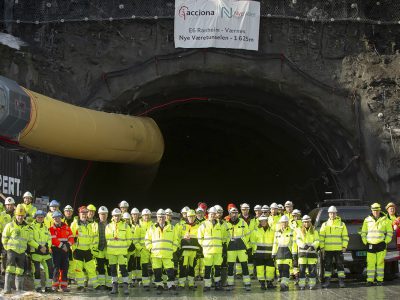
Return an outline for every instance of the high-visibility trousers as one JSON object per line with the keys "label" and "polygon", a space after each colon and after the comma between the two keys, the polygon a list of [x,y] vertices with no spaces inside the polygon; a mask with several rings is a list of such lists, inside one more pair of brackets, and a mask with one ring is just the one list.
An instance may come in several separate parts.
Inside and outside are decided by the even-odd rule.
{"label": "high-visibility trousers", "polygon": [[109,267],[108,263],[106,250],[102,250],[101,252],[100,250],[93,253],[96,260],[96,268],[98,281],[98,285],[107,286],[107,287],[111,287],[111,277],[109,271]]}
{"label": "high-visibility trousers", "polygon": [[12,250],[8,250],[7,253],[6,269],[5,270],[6,273],[14,274],[18,276],[22,276],[24,272],[25,262],[26,257],[25,253],[18,254]]}
{"label": "high-visibility trousers", "polygon": [[205,254],[204,257],[205,272],[204,277],[204,286],[207,287],[211,287],[211,272],[213,266],[214,268],[214,282],[216,283],[220,281],[221,279],[221,265],[223,261],[222,253],[220,254]]}
{"label": "high-visibility trousers", "polygon": [[197,252],[196,250],[184,250],[179,264],[180,268],[179,273],[179,286],[184,287],[186,278],[188,282],[188,286],[194,286],[194,280],[196,260]]}
{"label": "high-visibility trousers", "polygon": [[124,283],[128,283],[127,259],[127,256],[123,255],[114,255],[107,253],[107,257],[109,266],[110,274],[112,278],[112,282],[115,283],[119,282],[118,281],[118,276],[117,278],[118,272],[118,267],[120,271],[121,272],[123,281]]}
{"label": "high-visibility trousers", "polygon": [[299,286],[301,287],[305,287],[306,283],[306,272],[308,268],[309,286],[313,288],[316,284],[316,270],[317,258],[311,258],[301,257],[298,259],[299,267]]}
{"label": "high-visibility trousers", "polygon": [[266,257],[260,257],[256,255],[255,258],[255,262],[257,275],[257,279],[264,282],[265,280],[269,281],[273,281],[275,276],[275,267],[274,262],[270,255]]}
{"label": "high-visibility trousers", "polygon": [[96,267],[96,263],[90,250],[82,250],[76,249],[73,254],[74,259],[75,263],[75,274],[78,287],[84,287],[85,278],[86,278],[84,271],[85,270],[88,276],[88,285],[95,288],[99,285],[97,279]]}
{"label": "high-visibility trousers", "polygon": [[150,261],[150,253],[147,249],[143,248],[140,252],[140,263],[142,271],[142,283],[144,287],[146,287],[150,285],[149,265]]}
{"label": "high-visibility trousers", "polygon": [[45,285],[48,289],[52,287],[52,280],[54,269],[52,257],[48,254],[44,255],[36,254],[32,254],[32,263],[33,261],[35,271],[34,272],[34,285],[35,289],[41,287],[41,278],[40,265],[42,265],[44,270],[45,278]]}
{"label": "high-visibility trousers", "polygon": [[279,272],[279,276],[281,280],[281,284],[288,285],[290,273],[290,267],[292,264],[292,259],[276,259],[276,262],[277,268]]}
{"label": "high-visibility trousers", "polygon": [[386,250],[374,253],[367,252],[367,282],[374,282],[375,276],[377,282],[382,282],[384,278],[384,263],[385,265],[384,259],[386,255]]}
{"label": "high-visibility trousers", "polygon": [[162,275],[162,269],[164,268],[168,277],[167,286],[169,288],[174,285],[175,275],[174,264],[171,258],[166,258],[152,257],[152,267],[154,271],[154,278],[155,276],[154,283],[158,286],[163,286]]}
{"label": "high-visibility trousers", "polygon": [[241,264],[243,276],[243,281],[245,285],[249,285],[250,283],[250,279],[248,265],[248,258],[246,250],[228,250],[227,252],[228,272],[228,276],[227,281],[228,285],[234,285],[234,266],[237,260],[241,263]]}

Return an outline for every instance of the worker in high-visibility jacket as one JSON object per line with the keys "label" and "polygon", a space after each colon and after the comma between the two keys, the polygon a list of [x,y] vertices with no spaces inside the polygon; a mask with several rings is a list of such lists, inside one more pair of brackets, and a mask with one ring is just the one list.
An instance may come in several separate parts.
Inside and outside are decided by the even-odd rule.
{"label": "worker in high-visibility jacket", "polygon": [[386,215],[381,212],[381,207],[379,203],[375,203],[371,205],[372,213],[364,220],[361,232],[361,237],[363,242],[367,247],[367,285],[372,285],[376,279],[376,285],[382,285],[384,277],[384,261],[386,254],[387,245],[391,242],[393,235],[393,231],[390,220],[388,219]]}
{"label": "worker in high-visibility jacket", "polygon": [[221,282],[221,265],[223,260],[222,255],[223,248],[226,244],[229,233],[227,232],[226,227],[219,222],[216,218],[217,211],[215,207],[211,207],[208,212],[208,219],[201,224],[198,230],[198,240],[203,250],[205,268],[204,281],[204,291],[209,291],[211,288],[211,272],[214,267],[214,274],[215,290],[222,290]]}
{"label": "worker in high-visibility jacket", "polygon": [[29,224],[33,222],[34,220],[34,216],[37,209],[36,207],[32,205],[33,197],[33,195],[28,191],[24,193],[23,198],[23,204],[22,204],[26,212],[26,214],[25,221]]}
{"label": "worker in high-visibility jacket", "polygon": [[258,219],[259,223],[258,227],[253,231],[250,238],[250,242],[253,248],[257,275],[257,279],[259,280],[262,290],[274,288],[273,282],[275,274],[275,266],[274,262],[272,258],[272,251],[274,240],[275,235],[275,231],[268,225],[268,216],[260,216]]}
{"label": "worker in high-visibility jacket", "polygon": [[[249,229],[249,237],[252,231],[253,232],[258,225],[258,220],[254,216],[250,214],[250,208],[249,204],[243,202],[240,206],[240,212],[241,210],[240,218],[244,220],[247,224]],[[252,248],[250,247],[247,252],[248,258],[248,265],[249,275],[252,276],[254,275],[254,268]],[[236,266],[240,266],[239,269],[241,268],[241,264],[236,264]],[[243,273],[241,272],[239,271],[239,273]]]}
{"label": "worker in high-visibility jacket", "polygon": [[71,229],[66,223],[62,221],[62,214],[58,211],[54,211],[52,215],[53,219],[53,224],[49,229],[52,239],[52,253],[54,268],[52,289],[56,292],[60,287],[63,292],[69,292],[68,285],[69,253],[74,242],[74,240]]}
{"label": "worker in high-visibility jacket", "polygon": [[[293,230],[289,226],[289,219],[286,215],[282,215],[276,227],[277,229],[275,233],[273,249],[272,250],[272,255],[273,259],[276,259],[276,264],[279,271],[279,275],[281,280],[280,285],[281,291],[287,290],[290,273],[290,267],[293,263],[297,261],[297,247],[296,242],[293,235]],[[297,267],[295,263],[293,267]]]}
{"label": "worker in high-visibility jacket", "polygon": [[302,219],[303,226],[296,229],[296,243],[298,247],[298,254],[299,276],[299,286],[301,290],[304,290],[306,285],[306,272],[308,268],[309,288],[310,290],[314,289],[316,284],[316,278],[317,272],[316,268],[318,259],[317,252],[319,245],[319,235],[317,230],[312,225],[310,216],[304,215]]}
{"label": "worker in high-visibility jacket", "polygon": [[133,273],[133,263],[135,259],[134,255],[135,251],[135,246],[134,228],[131,223],[132,222],[131,215],[127,212],[126,212],[122,214],[122,219],[129,227],[131,231],[131,243],[128,249],[127,262],[128,278],[128,282],[131,287],[133,287],[133,283],[132,279]]}
{"label": "worker in high-visibility jacket", "polygon": [[[73,211],[74,211],[71,205],[66,205],[63,211],[64,213],[64,218],[61,220],[64,222],[70,227],[74,221],[79,219],[79,217],[77,216],[73,216]],[[69,260],[68,279],[69,283],[75,282],[75,263],[73,259],[73,255],[72,251],[68,251],[69,256]]]}
{"label": "worker in high-visibility jacket", "polygon": [[4,248],[7,252],[7,259],[5,273],[4,293],[6,294],[11,293],[11,286],[15,279],[16,290],[19,292],[23,292],[24,280],[24,271],[26,254],[25,256],[28,245],[44,253],[46,248],[40,245],[32,238],[33,236],[32,229],[24,220],[26,214],[25,210],[20,203],[15,210],[15,219],[5,225],[2,235],[2,243]]}
{"label": "worker in high-visibility jacket", "polygon": [[176,227],[177,228],[176,232],[178,241],[180,243],[181,259],[179,265],[180,266],[179,273],[179,287],[184,289],[186,280],[187,280],[189,289],[194,290],[195,289],[194,280],[195,273],[194,272],[197,261],[196,260],[197,254],[200,250],[200,246],[198,242],[198,238],[197,236],[200,223],[196,221],[196,214],[194,210],[189,210],[187,213],[187,218],[188,220],[186,224],[177,224]]}
{"label": "worker in high-visibility jacket", "polygon": [[[53,213],[57,211],[61,213],[62,216],[62,214],[60,210],[59,211],[60,205],[60,203],[56,200],[52,200],[49,204],[49,211],[46,216],[44,222],[45,225],[49,228],[54,224],[53,221]],[[63,215],[62,218],[62,222],[64,222],[65,221]]]}
{"label": "worker in high-visibility jacket", "polygon": [[[35,242],[39,244],[41,249],[37,249],[32,246],[30,250],[32,259],[34,266],[35,271],[34,276],[34,287],[37,292],[42,292],[41,279],[41,266],[43,267],[45,278],[45,292],[52,292],[52,278],[54,270],[52,256],[50,252],[51,246],[52,245],[50,233],[48,229],[44,224],[44,220],[46,213],[41,210],[37,210],[34,215],[35,219],[30,226],[32,230],[33,235],[32,237]],[[42,251],[42,247],[45,247],[45,252]]]}
{"label": "worker in high-visibility jacket", "polygon": [[107,257],[109,266],[110,274],[112,278],[112,287],[111,294],[118,294],[118,266],[121,273],[123,281],[123,291],[125,295],[129,295],[127,261],[128,250],[132,243],[132,232],[128,225],[123,221],[121,219],[121,209],[115,208],[112,212],[112,220],[106,227],[105,233],[107,245]]}
{"label": "worker in high-visibility jacket", "polygon": [[279,209],[278,204],[274,203],[273,202],[270,206],[270,214],[268,218],[269,225],[272,229],[277,230],[280,228],[276,228],[279,221],[281,217],[279,213]]}
{"label": "worker in high-visibility jacket", "polygon": [[140,241],[140,232],[141,228],[140,221],[140,214],[139,210],[135,207],[131,210],[131,215],[132,223],[131,223],[133,235],[133,242],[135,246],[135,249],[133,253],[133,258],[128,263],[128,269],[132,269],[131,280],[132,278],[132,285],[138,284],[141,283],[142,279],[142,273],[140,261],[140,250],[136,246]]}
{"label": "worker in high-visibility jacket", "polygon": [[173,258],[173,253],[177,251],[178,247],[178,239],[173,225],[166,222],[165,212],[162,208],[157,211],[157,223],[152,225],[148,230],[145,237],[145,246],[151,253],[151,260],[154,273],[154,282],[157,287],[157,294],[161,294],[164,289],[162,279],[162,271],[164,269],[168,277],[167,286],[169,290],[176,291],[175,276],[174,265],[172,260]]}
{"label": "worker in high-visibility jacket", "polygon": [[124,200],[119,203],[119,208],[121,211],[121,215],[126,212],[130,213],[129,212],[129,203],[126,201]]}
{"label": "worker in high-visibility jacket", "polygon": [[284,210],[283,214],[287,216],[288,216],[289,220],[289,222],[290,224],[293,219],[293,213],[292,215],[294,208],[294,206],[292,201],[286,201],[284,206]]}
{"label": "worker in high-visibility jacket", "polygon": [[[195,279],[198,280],[203,280],[204,276],[205,267],[204,264],[204,257],[202,249],[200,245],[200,249],[197,253],[195,268]],[[200,225],[205,221],[206,221],[204,209],[202,207],[198,207],[195,212],[196,212],[196,220],[199,224]]]}
{"label": "worker in high-visibility jacket", "polygon": [[186,206],[182,208],[181,211],[181,219],[179,221],[180,224],[185,224],[187,220],[187,212],[191,209],[187,206]]}
{"label": "worker in high-visibility jacket", "polygon": [[150,252],[145,246],[145,236],[147,231],[153,223],[151,219],[151,212],[148,208],[144,208],[141,213],[142,217],[139,223],[140,227],[136,228],[135,235],[136,235],[135,239],[136,243],[135,246],[139,253],[140,257],[140,261],[142,272],[142,282],[143,286],[146,291],[150,291],[150,276],[149,272],[150,262]]}
{"label": "worker in high-visibility jacket", "polygon": [[339,287],[345,287],[344,278],[345,280],[344,265],[344,258],[343,254],[346,250],[348,245],[349,239],[347,228],[345,224],[337,214],[337,208],[331,205],[328,209],[328,213],[329,219],[321,225],[320,232],[319,231],[321,253],[323,256],[325,261],[324,270],[325,282],[323,285],[324,288],[328,288],[330,284],[330,280],[332,275],[333,264],[334,260],[338,274],[339,282]]}
{"label": "worker in high-visibility jacket", "polygon": [[262,215],[267,217],[267,219],[270,215],[270,207],[267,205],[263,205],[261,208]]}
{"label": "worker in high-visibility jacket", "polygon": [[[15,204],[15,200],[11,197],[7,197],[5,200],[5,210],[0,213],[0,235],[1,235],[3,231],[6,224],[10,222],[13,218],[14,216]],[[7,252],[4,248],[4,247],[0,242],[1,258],[1,272],[4,273],[6,268]]]}
{"label": "worker in high-visibility jacket", "polygon": [[229,238],[227,246],[228,277],[227,281],[228,285],[227,290],[232,290],[234,285],[234,267],[237,260],[241,264],[243,277],[243,282],[245,286],[246,291],[250,291],[251,282],[249,273],[248,262],[248,255],[252,250],[249,243],[251,233],[248,227],[248,225],[243,219],[238,217],[238,211],[236,208],[232,208],[229,212],[230,218],[227,223],[227,227],[229,235]]}
{"label": "worker in high-visibility jacket", "polygon": [[296,230],[297,228],[301,228],[303,224],[301,216],[301,211],[297,209],[294,209],[292,212],[292,221],[291,219],[289,226],[293,229],[291,230]]}
{"label": "worker in high-visibility jacket", "polygon": [[92,225],[88,222],[87,217],[88,211],[86,206],[81,206],[78,211],[79,213],[79,220],[75,221],[71,225],[71,229],[75,242],[72,247],[75,266],[75,276],[78,287],[77,288],[78,291],[84,291],[86,290],[84,285],[86,277],[84,271],[87,273],[88,279],[88,288],[92,287],[96,289],[98,285],[96,269],[96,263],[91,250],[98,244],[98,237]]}

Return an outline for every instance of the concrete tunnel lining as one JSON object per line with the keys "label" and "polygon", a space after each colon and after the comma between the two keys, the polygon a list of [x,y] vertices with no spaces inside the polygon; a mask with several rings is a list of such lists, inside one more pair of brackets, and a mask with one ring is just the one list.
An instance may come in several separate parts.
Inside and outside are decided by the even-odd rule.
{"label": "concrete tunnel lining", "polygon": [[[131,203],[141,203],[141,199],[146,199],[149,206],[165,206],[165,202],[174,209],[178,209],[185,204],[196,203],[201,200],[212,203],[242,202],[246,201],[252,204],[292,199],[298,202],[298,206],[307,209],[324,196],[324,191],[333,191],[336,197],[358,198],[363,189],[359,187],[359,170],[356,138],[350,134],[335,120],[312,100],[302,95],[296,99],[288,97],[275,91],[269,93],[250,86],[236,84],[221,86],[211,84],[200,87],[183,84],[172,76],[167,82],[176,82],[168,87],[160,89],[157,82],[141,87],[140,91],[136,88],[121,93],[121,96],[104,109],[124,111],[136,116],[150,109],[149,116],[155,119],[163,134],[166,145],[166,151],[158,170],[145,171],[150,180],[144,185],[143,176],[134,177],[142,179],[142,192],[137,184],[137,197],[131,195],[121,182],[117,185],[119,191],[110,196],[132,199]],[[115,170],[115,166],[103,166],[93,170],[89,176],[82,192],[82,198],[98,198],[96,190],[99,182],[108,182],[101,174],[108,174],[109,167]],[[190,98],[194,96],[205,97],[207,101],[190,101],[182,103],[172,103],[177,99]],[[131,101],[133,92],[142,95]],[[158,106],[163,107],[154,111],[150,108]],[[287,178],[279,179],[274,177],[282,176]]]}

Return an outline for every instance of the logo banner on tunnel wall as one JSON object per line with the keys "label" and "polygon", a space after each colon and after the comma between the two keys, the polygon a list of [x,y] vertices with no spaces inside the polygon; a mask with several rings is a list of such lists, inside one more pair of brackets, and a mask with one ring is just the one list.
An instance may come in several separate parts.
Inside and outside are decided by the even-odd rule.
{"label": "logo banner on tunnel wall", "polygon": [[260,3],[255,1],[212,0],[175,0],[175,10],[174,35],[176,48],[207,48],[211,47],[220,48],[227,48],[253,50],[258,50],[259,36],[260,10]]}

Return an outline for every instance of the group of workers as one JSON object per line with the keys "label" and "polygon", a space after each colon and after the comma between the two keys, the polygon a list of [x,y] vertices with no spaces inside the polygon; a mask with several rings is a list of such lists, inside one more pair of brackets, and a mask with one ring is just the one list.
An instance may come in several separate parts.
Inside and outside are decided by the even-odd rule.
{"label": "group of workers", "polygon": [[[244,202],[238,209],[234,204],[228,204],[228,215],[224,217],[224,209],[218,205],[208,208],[205,203],[199,203],[195,210],[185,207],[181,210],[181,220],[174,221],[172,209],[159,209],[156,213],[156,221],[152,221],[152,212],[146,208],[141,211],[134,207],[129,213],[129,204],[124,200],[111,213],[111,221],[108,217],[110,211],[104,206],[99,207],[96,218],[96,207],[92,204],[78,208],[78,216],[73,215],[73,208],[68,204],[61,213],[59,204],[56,200],[50,201],[48,214],[32,205],[33,195],[27,191],[23,197],[23,203],[17,205],[12,197],[5,198],[5,210],[0,213],[0,224],[2,248],[2,264],[5,274],[4,293],[11,293],[14,282],[17,291],[22,291],[27,270],[32,270],[36,292],[69,291],[68,285],[75,280],[78,291],[95,290],[110,290],[110,294],[117,294],[121,286],[125,295],[129,295],[129,287],[141,286],[148,291],[153,283],[159,295],[166,288],[176,293],[187,285],[190,290],[196,290],[195,277],[204,279],[204,291],[209,291],[213,286],[215,290],[233,290],[235,278],[242,277],[246,292],[251,290],[251,277],[256,275],[262,290],[275,288],[274,282],[278,281],[281,291],[287,290],[290,278],[294,279],[300,290],[316,288],[318,250],[323,255],[325,280],[322,287],[329,288],[335,262],[340,287],[345,287],[343,259],[349,240],[346,226],[338,214],[335,206],[328,207],[329,218],[318,231],[313,225],[310,216],[304,215],[288,201],[283,205],[273,204],[254,207],[254,216],[250,214],[250,206]],[[371,207],[372,214],[364,220],[361,232],[362,241],[367,247],[367,284],[382,284],[384,272],[384,259],[387,245],[392,239],[393,227],[399,226],[400,220],[396,215],[395,205],[390,202],[386,208],[388,213],[383,213],[379,204],[375,202]],[[41,284],[41,267],[44,271],[45,287]]]}

